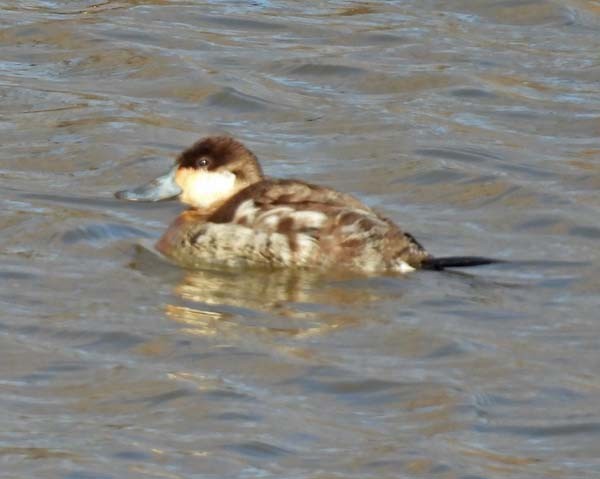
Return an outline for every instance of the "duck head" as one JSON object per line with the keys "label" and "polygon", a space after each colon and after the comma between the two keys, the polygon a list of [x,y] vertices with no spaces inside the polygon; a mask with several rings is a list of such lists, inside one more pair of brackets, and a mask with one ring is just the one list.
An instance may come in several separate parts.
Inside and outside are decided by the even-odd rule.
{"label": "duck head", "polygon": [[116,198],[132,201],[157,201],[176,198],[195,209],[210,210],[215,209],[241,190],[263,178],[262,170],[255,155],[239,142],[229,137],[219,136],[204,138],[182,152],[169,172],[140,187],[115,193]]}

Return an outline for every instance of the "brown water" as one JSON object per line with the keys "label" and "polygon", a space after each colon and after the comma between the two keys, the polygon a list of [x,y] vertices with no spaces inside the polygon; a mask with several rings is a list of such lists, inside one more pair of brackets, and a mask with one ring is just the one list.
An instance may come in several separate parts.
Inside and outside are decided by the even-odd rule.
{"label": "brown water", "polygon": [[[271,2],[127,1],[0,1],[0,441],[0,478],[161,478],[585,478],[600,477],[600,1],[543,1]],[[506,265],[452,273],[419,272],[404,278],[318,278],[280,273],[185,272],[166,264],[136,244],[156,238],[180,209],[176,204],[141,205],[118,202],[111,193],[164,172],[174,154],[198,138],[214,131],[233,134],[257,153],[269,175],[300,177],[352,192],[394,218],[436,254],[471,254],[537,260],[535,264]]]}

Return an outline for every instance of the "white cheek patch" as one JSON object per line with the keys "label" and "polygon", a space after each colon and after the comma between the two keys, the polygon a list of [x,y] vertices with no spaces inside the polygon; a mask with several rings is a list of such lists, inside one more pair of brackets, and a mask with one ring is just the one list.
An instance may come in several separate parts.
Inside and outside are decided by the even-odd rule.
{"label": "white cheek patch", "polygon": [[207,208],[232,196],[235,192],[236,175],[228,171],[219,172],[201,171],[193,171],[181,176],[180,185],[183,191],[181,197],[181,201],[192,206],[200,208]]}

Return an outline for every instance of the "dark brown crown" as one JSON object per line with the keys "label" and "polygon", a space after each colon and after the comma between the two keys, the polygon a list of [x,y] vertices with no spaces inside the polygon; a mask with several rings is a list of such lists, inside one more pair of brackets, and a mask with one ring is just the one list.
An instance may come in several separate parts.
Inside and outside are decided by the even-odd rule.
{"label": "dark brown crown", "polygon": [[263,178],[263,173],[261,168],[255,155],[240,142],[228,136],[215,136],[204,138],[182,152],[177,159],[178,166],[185,168],[198,168],[202,166],[200,159],[207,159],[209,163],[205,166],[210,170],[214,170],[223,167],[236,174],[239,180],[244,181],[250,184],[259,181]]}
{"label": "dark brown crown", "polygon": [[209,169],[215,169],[226,164],[243,158],[257,161],[255,155],[251,152],[242,144],[231,137],[221,136],[207,137],[197,142],[182,152],[176,160],[181,167],[194,168],[198,166],[197,161],[203,158],[211,159]]}

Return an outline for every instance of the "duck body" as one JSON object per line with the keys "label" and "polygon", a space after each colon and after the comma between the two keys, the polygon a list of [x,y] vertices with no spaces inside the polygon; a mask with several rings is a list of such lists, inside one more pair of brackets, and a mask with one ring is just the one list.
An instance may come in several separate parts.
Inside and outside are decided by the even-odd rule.
{"label": "duck body", "polygon": [[330,189],[295,180],[265,179],[251,185],[238,193],[209,215],[194,209],[183,212],[171,225],[157,244],[157,249],[166,256],[187,267],[199,268],[205,265],[234,267],[251,266],[283,268],[338,269],[372,272],[388,272],[405,273],[419,267],[423,259],[430,255],[410,236],[404,233],[392,222],[371,209],[352,196]]}
{"label": "duck body", "polygon": [[141,187],[116,193],[117,198],[135,201],[153,201],[176,197],[191,207],[176,218],[155,246],[161,253],[178,264],[190,268],[219,267],[257,267],[355,271],[365,273],[406,273],[418,268],[441,269],[448,266],[470,266],[495,262],[486,258],[433,258],[410,234],[403,231],[394,223],[352,196],[332,189],[297,180],[265,178],[255,156],[240,143],[230,137],[208,137],[196,143],[181,153],[170,172]]}

